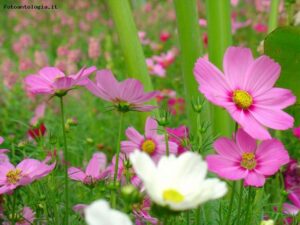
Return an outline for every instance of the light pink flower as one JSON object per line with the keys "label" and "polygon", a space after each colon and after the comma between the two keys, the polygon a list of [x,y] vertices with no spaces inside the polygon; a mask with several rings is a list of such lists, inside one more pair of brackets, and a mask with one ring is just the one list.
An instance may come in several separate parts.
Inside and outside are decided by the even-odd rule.
{"label": "light pink flower", "polygon": [[[138,149],[147,153],[157,162],[161,156],[166,155],[166,144],[164,135],[157,134],[158,125],[156,121],[152,117],[148,117],[146,121],[145,130],[145,134],[141,135],[135,128],[131,127],[127,128],[126,135],[129,140],[121,142],[121,149],[123,153],[129,154],[133,152],[134,150]],[[177,154],[178,145],[171,141],[168,142],[170,154]]]}
{"label": "light pink flower", "polygon": [[259,145],[256,144],[256,140],[247,134],[243,129],[239,129],[236,134],[235,141],[229,139],[225,137],[220,138],[214,142],[214,148],[218,154],[216,155],[210,155],[205,158],[208,164],[208,169],[222,177],[231,180],[239,180],[244,179],[244,184],[247,185],[259,187],[263,186],[267,177],[276,173],[281,167],[289,162],[289,156],[282,143],[276,139],[266,140]]}
{"label": "light pink flower", "polygon": [[231,0],[231,5],[236,7],[239,3],[239,0]]}
{"label": "light pink flower", "polygon": [[154,225],[158,224],[158,219],[153,217],[149,214],[151,207],[151,203],[150,198],[146,196],[143,201],[141,205],[138,206],[138,208],[136,208],[133,210],[133,214],[136,220],[135,223],[137,225],[145,225],[150,223],[150,224]]}
{"label": "light pink flower", "polygon": [[[9,160],[9,159],[7,155],[5,154],[10,151],[7,149],[1,149],[0,147],[0,165],[5,163],[10,161]],[[4,138],[0,136],[0,145],[4,142]]]}
{"label": "light pink flower", "polygon": [[164,89],[160,91],[159,92],[159,93],[156,97],[157,102],[160,102],[166,98],[169,98],[176,97],[176,91],[175,91],[171,89]]}
{"label": "light pink flower", "polygon": [[[21,214],[20,216],[21,218],[16,221],[15,225],[32,225],[35,219],[36,219],[35,217],[35,213],[32,209],[28,207],[24,207],[20,213]],[[3,222],[3,225],[10,225],[13,223],[9,222]]]}
{"label": "light pink flower", "polygon": [[29,184],[36,180],[40,179],[49,174],[55,167],[55,163],[49,165],[45,162],[43,162],[33,159],[25,159],[19,163],[16,167],[9,162],[6,162],[0,165],[0,194],[4,194],[11,193],[15,189],[20,186],[24,186]]}
{"label": "light pink flower", "polygon": [[168,105],[168,109],[172,115],[176,115],[180,114],[179,115],[184,113],[185,107],[185,102],[184,98],[178,97],[173,97],[175,98],[170,98],[167,103]]}
{"label": "light pink flower", "polygon": [[106,169],[106,158],[105,154],[101,153],[95,153],[89,162],[87,166],[85,171],[82,171],[82,170],[78,168],[72,167],[68,169],[68,173],[69,177],[73,180],[80,181],[85,184],[88,185],[93,185],[99,181],[100,180],[106,177],[108,173]]}
{"label": "light pink flower", "polygon": [[218,68],[208,61],[202,58],[197,60],[194,70],[195,77],[199,84],[199,91],[204,94],[208,100],[215,104],[225,108],[231,115],[233,119],[241,125],[246,132],[254,138],[263,140],[272,138],[265,127],[280,130],[285,130],[293,127],[294,118],[282,110],[295,103],[296,98],[290,90],[281,88],[273,87],[280,74],[280,65],[275,62],[267,56],[263,55],[254,60],[250,49],[237,47],[229,47],[225,54],[223,64],[224,74]]}
{"label": "light pink flower", "polygon": [[151,41],[147,38],[146,37],[146,32],[142,31],[139,31],[138,34],[138,36],[140,40],[143,45],[146,45],[150,44]]}
{"label": "light pink flower", "polygon": [[169,140],[175,143],[177,143],[178,147],[178,153],[179,155],[189,150],[187,147],[187,146],[189,139],[189,131],[188,127],[182,125],[176,128],[166,128],[167,131],[169,135]]}
{"label": "light pink flower", "polygon": [[151,75],[155,75],[159,77],[165,77],[166,73],[165,69],[159,64],[156,64],[152,58],[148,58],[147,60],[146,58],[146,62],[148,69],[148,70]]}
{"label": "light pink flower", "polygon": [[144,103],[155,97],[158,93],[156,91],[145,93],[143,86],[141,82],[135,79],[130,78],[120,82],[117,81],[110,70],[101,70],[97,72],[96,77],[96,81],[95,83],[91,81],[86,85],[87,89],[92,92],[96,96],[113,103],[117,110],[124,112],[131,111],[150,111],[155,108],[155,106],[149,105],[145,105]]}
{"label": "light pink flower", "polygon": [[285,214],[293,215],[297,215],[300,210],[300,189],[299,187],[295,189],[288,194],[288,198],[292,204],[288,203],[284,203],[283,206],[283,210]]}
{"label": "light pink flower", "polygon": [[178,53],[178,50],[176,49],[173,49],[169,50],[169,51],[158,56],[153,56],[153,60],[158,63],[164,68],[166,68],[170,66],[175,60],[176,57]]}
{"label": "light pink flower", "polygon": [[65,74],[58,69],[54,67],[45,67],[36,74],[27,76],[25,80],[26,89],[33,94],[56,94],[61,92],[65,92],[73,88],[77,85],[84,85],[87,81],[87,77],[97,69],[95,67],[83,68],[75,75],[66,76]]}
{"label": "light pink flower", "polygon": [[43,102],[37,106],[35,110],[34,115],[31,119],[30,121],[30,125],[34,126],[38,124],[39,120],[43,118],[45,113],[46,105],[46,104],[47,103]]}
{"label": "light pink flower", "polygon": [[100,54],[100,42],[99,38],[97,38],[91,37],[90,39],[89,37],[88,48],[88,54],[89,58],[94,59],[95,59],[95,60],[99,58]]}

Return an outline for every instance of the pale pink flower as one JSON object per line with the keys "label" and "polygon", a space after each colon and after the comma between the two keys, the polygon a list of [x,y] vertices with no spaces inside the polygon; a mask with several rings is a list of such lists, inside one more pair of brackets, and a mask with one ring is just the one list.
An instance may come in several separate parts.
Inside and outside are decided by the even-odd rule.
{"label": "pale pink flower", "polygon": [[[145,152],[151,156],[151,158],[158,162],[161,156],[166,155],[166,144],[164,135],[160,135],[157,131],[158,129],[158,125],[156,121],[152,117],[148,117],[146,121],[145,128],[145,134],[143,135],[138,132],[135,128],[131,127],[127,128],[126,133],[126,137],[130,140],[121,142],[121,148],[122,152],[128,155],[133,152],[137,149],[141,151]],[[178,146],[175,142],[170,141],[168,142],[169,150],[170,154],[177,154]]]}
{"label": "pale pink flower", "polygon": [[[35,214],[35,213],[32,209],[28,207],[24,207],[20,213],[21,215],[20,214],[20,219],[17,220],[15,224],[16,225],[31,225],[33,224],[35,219],[36,219]],[[12,223],[10,222],[3,222],[3,225],[12,225]]]}
{"label": "pale pink flower", "polygon": [[231,5],[236,7],[239,3],[239,0],[231,0]]}
{"label": "pale pink flower", "polygon": [[87,89],[97,96],[105,100],[113,103],[117,110],[124,112],[131,111],[150,111],[155,108],[155,106],[149,105],[145,105],[145,101],[146,102],[153,98],[157,95],[157,91],[149,92],[144,92],[143,86],[141,82],[135,79],[130,78],[120,82],[117,81],[114,76],[110,70],[101,70],[97,72],[96,77],[96,81],[95,83],[91,81],[86,85]]}
{"label": "pale pink flower", "polygon": [[141,205],[138,206],[138,208],[134,208],[133,213],[134,216],[136,220],[135,223],[137,225],[145,225],[150,223],[150,224],[154,225],[158,224],[158,219],[153,217],[149,214],[151,207],[151,202],[150,198],[146,196],[143,201]]}
{"label": "pale pink flower", "polygon": [[237,47],[229,47],[225,53],[223,62],[224,74],[218,68],[208,61],[202,58],[197,60],[194,70],[195,77],[199,84],[199,91],[204,94],[209,101],[226,109],[231,115],[233,119],[241,125],[246,132],[254,138],[263,140],[272,138],[265,127],[280,130],[285,130],[293,127],[294,118],[282,110],[295,103],[296,98],[290,90],[281,88],[273,87],[280,74],[280,65],[265,55],[263,55],[254,60],[250,49]]}
{"label": "pale pink flower", "polygon": [[27,58],[23,59],[21,59],[19,63],[19,70],[22,71],[29,70],[33,68],[33,63],[31,59]]}
{"label": "pale pink flower", "polygon": [[214,148],[218,154],[216,155],[210,155],[205,158],[208,164],[208,169],[222,177],[231,180],[239,180],[244,179],[244,184],[246,185],[260,187],[264,185],[267,177],[275,174],[281,167],[289,162],[289,156],[282,143],[276,139],[266,140],[257,146],[256,140],[247,134],[243,129],[239,129],[236,134],[235,141],[229,139],[225,137],[220,138],[214,142]]}
{"label": "pale pink flower", "polygon": [[182,125],[176,128],[166,128],[167,131],[169,135],[169,140],[175,143],[177,143],[178,147],[178,155],[179,155],[189,150],[188,144],[189,140],[189,131],[188,127]]}
{"label": "pale pink flower", "polygon": [[55,167],[55,163],[49,165],[45,162],[43,162],[33,159],[25,159],[19,163],[16,167],[9,162],[6,162],[0,165],[0,194],[4,194],[11,193],[15,189],[20,186],[24,186],[44,177],[50,173]]}
{"label": "pale pink flower", "polygon": [[85,184],[88,185],[93,185],[99,181],[100,180],[106,177],[108,173],[106,169],[106,158],[105,154],[101,153],[95,153],[89,162],[87,166],[85,171],[82,171],[82,170],[78,168],[72,167],[68,169],[68,173],[69,177],[73,180],[80,181]]}
{"label": "pale pink flower", "polygon": [[43,118],[45,114],[46,104],[44,101],[43,103],[39,104],[36,108],[34,114],[34,115],[31,119],[30,121],[30,125],[34,126],[38,124],[39,120]]}
{"label": "pale pink flower", "polygon": [[168,103],[168,109],[172,115],[179,115],[184,113],[185,107],[185,102],[184,98],[178,97],[175,97],[168,99],[167,105]]}
{"label": "pale pink flower", "polygon": [[65,74],[58,69],[54,67],[45,67],[36,74],[27,76],[25,79],[26,90],[33,94],[55,94],[68,91],[78,85],[82,85],[86,84],[88,76],[95,71],[96,71],[96,67],[83,68],[75,75],[66,76]]}
{"label": "pale pink flower", "polygon": [[159,64],[156,64],[152,58],[148,58],[147,60],[146,58],[146,62],[148,69],[148,70],[151,75],[155,75],[159,77],[165,77],[166,73],[165,69]]}
{"label": "pale pink flower", "polygon": [[158,92],[160,93],[156,96],[156,98],[157,102],[161,102],[163,99],[167,98],[171,98],[176,97],[176,91],[169,89],[164,89]]}
{"label": "pale pink flower", "polygon": [[98,59],[98,58],[100,55],[100,40],[97,38],[91,37],[90,39],[89,37],[88,48],[88,54],[89,58],[94,59]]}
{"label": "pale pink flower", "polygon": [[142,31],[139,31],[138,34],[138,36],[140,40],[143,45],[146,45],[150,44],[151,41],[147,38],[146,37],[146,32]]}
{"label": "pale pink flower", "polygon": [[[4,163],[9,162],[9,159],[7,155],[5,154],[10,151],[7,149],[1,149],[0,147],[0,165]],[[0,136],[0,145],[4,142],[4,138]]]}
{"label": "pale pink flower", "polygon": [[34,54],[34,63],[39,67],[46,67],[44,66],[48,65],[48,58],[45,52],[43,51],[35,51]]}
{"label": "pale pink flower", "polygon": [[166,53],[162,53],[161,55],[157,56],[153,56],[153,60],[158,63],[164,68],[167,68],[168,67],[174,62],[178,52],[177,53],[177,49],[172,49],[170,50]]}

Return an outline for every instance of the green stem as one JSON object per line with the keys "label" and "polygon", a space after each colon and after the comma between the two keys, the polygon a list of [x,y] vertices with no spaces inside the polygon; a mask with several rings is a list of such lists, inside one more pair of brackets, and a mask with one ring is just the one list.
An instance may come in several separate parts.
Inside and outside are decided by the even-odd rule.
{"label": "green stem", "polygon": [[236,182],[233,182],[232,186],[231,195],[229,206],[228,212],[227,215],[226,223],[224,224],[229,225],[230,223],[230,219],[232,211],[234,199],[236,187]]}
{"label": "green stem", "polygon": [[[141,81],[144,85],[145,91],[152,91],[153,88],[150,76],[149,76],[144,54],[137,34],[137,30],[135,24],[132,14],[129,2],[128,0],[107,0],[108,6],[115,24],[116,31],[117,31],[122,52],[124,56],[125,63],[127,67],[127,72],[128,76],[132,77]],[[140,113],[140,125],[144,124],[146,117],[146,113]],[[149,102],[153,105],[157,103],[153,100]]]}
{"label": "green stem", "polygon": [[268,27],[268,33],[272,32],[277,27],[278,23],[278,9],[280,1],[281,0],[272,0],[271,2],[271,6],[269,18]]}
{"label": "green stem", "polygon": [[[189,0],[188,2],[181,0],[174,0],[177,22],[179,42],[180,46],[181,54],[181,60],[183,76],[183,80],[185,89],[185,93],[187,105],[187,110],[190,128],[192,133],[196,133],[197,129],[197,124],[195,123],[197,114],[192,107],[192,100],[196,99],[200,94],[198,91],[198,85],[194,77],[193,72],[194,65],[196,61],[201,55],[202,52],[201,37],[198,21],[197,4],[197,0]],[[210,120],[210,116],[209,107],[202,111],[203,120]]]}
{"label": "green stem", "polygon": [[12,213],[12,224],[15,225],[16,223],[16,198],[17,200],[16,196],[17,192],[15,189],[15,193],[13,194],[13,198]]}
{"label": "green stem", "polygon": [[196,225],[200,225],[200,207],[196,208],[195,222]]}
{"label": "green stem", "polygon": [[166,148],[166,156],[169,156],[169,142],[168,133],[166,129],[166,127],[164,127],[164,133]]}
{"label": "green stem", "polygon": [[69,196],[68,177],[68,164],[69,160],[68,155],[68,150],[67,143],[65,126],[64,111],[64,104],[63,97],[59,97],[60,99],[61,118],[62,131],[63,135],[64,153],[64,180],[65,186],[64,184],[65,192],[65,214],[64,216],[65,220],[65,224],[68,225],[69,223]]}
{"label": "green stem", "polygon": [[187,211],[186,214],[186,225],[190,225],[190,211]]}
{"label": "green stem", "polygon": [[120,117],[119,127],[117,143],[117,148],[115,161],[114,176],[113,181],[114,189],[112,193],[112,197],[111,204],[114,209],[116,206],[116,195],[117,185],[116,187],[117,180],[118,168],[119,164],[120,146],[122,132],[123,128],[124,118],[124,114],[125,113],[121,112]]}
{"label": "green stem", "polygon": [[[232,43],[231,25],[230,4],[230,0],[224,0],[218,1],[214,0],[206,1],[207,16],[208,28],[208,39],[209,37],[208,50],[209,60],[219,68],[222,69],[223,56],[226,50]],[[220,135],[231,136],[234,128],[230,118],[227,112],[219,107],[215,106],[213,108],[213,129],[216,134]]]}
{"label": "green stem", "polygon": [[244,189],[243,181],[240,181],[240,191],[239,196],[238,207],[237,218],[237,222],[236,224],[238,225],[239,224],[241,215],[240,215],[242,202]]}

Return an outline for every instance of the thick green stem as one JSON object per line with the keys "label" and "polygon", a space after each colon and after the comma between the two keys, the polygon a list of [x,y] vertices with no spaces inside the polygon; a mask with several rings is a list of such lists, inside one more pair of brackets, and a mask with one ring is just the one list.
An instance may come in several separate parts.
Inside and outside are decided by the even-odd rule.
{"label": "thick green stem", "polygon": [[[232,43],[231,25],[230,4],[230,0],[219,0],[221,1],[214,0],[206,1],[207,16],[208,28],[208,36],[209,40],[208,45],[209,60],[213,63],[219,68],[222,68],[223,57],[226,50]],[[219,107],[215,106],[213,108],[213,128],[215,133],[220,135],[224,135],[231,136],[233,129],[233,124],[227,112]]]}
{"label": "thick green stem", "polygon": [[280,1],[281,0],[272,0],[271,2],[271,6],[269,18],[268,27],[268,33],[272,32],[277,27],[278,23],[278,9]]}
{"label": "thick green stem", "polygon": [[[187,103],[187,108],[189,123],[192,132],[196,134],[197,124],[195,123],[197,114],[193,109],[191,104],[193,99],[197,99],[197,97],[201,95],[198,91],[198,85],[194,77],[193,73],[193,69],[196,61],[201,55],[202,51],[201,40],[201,36],[198,23],[197,4],[197,0],[189,0],[188,3],[183,0],[174,0],[174,2],[176,13],[178,31],[179,41],[181,53],[181,60],[186,99]],[[210,120],[210,116],[209,107],[202,111],[203,121]]]}
{"label": "thick green stem", "polygon": [[198,207],[197,209],[196,207],[195,219],[195,223],[196,225],[200,225],[200,207]]}
{"label": "thick green stem", "polygon": [[128,72],[128,76],[135,78],[141,81],[144,86],[146,91],[152,91],[153,89],[151,80],[148,72],[142,47],[138,38],[137,31],[128,0],[107,0],[110,12],[114,21],[115,27],[119,37],[119,41],[124,57]]}
{"label": "thick green stem", "polygon": [[186,214],[186,225],[190,225],[190,211],[187,211]]}
{"label": "thick green stem", "polygon": [[229,206],[229,207],[226,220],[226,225],[229,225],[230,223],[230,219],[232,211],[234,199],[236,187],[236,182],[233,182],[232,186],[231,195]]}
{"label": "thick green stem", "polygon": [[241,179],[240,184],[240,188],[239,193],[240,191],[239,196],[238,206],[237,219],[237,223],[235,224],[239,224],[241,215],[240,215],[242,202],[244,189],[243,181]]}
{"label": "thick green stem", "polygon": [[69,223],[69,196],[68,177],[68,163],[69,161],[68,156],[68,152],[67,143],[65,126],[64,111],[64,104],[63,97],[59,97],[60,99],[61,118],[62,131],[63,135],[64,153],[64,180],[65,186],[64,184],[65,194],[65,216],[64,214],[65,224],[68,225]]}
{"label": "thick green stem", "polygon": [[113,208],[117,207],[116,206],[116,192],[117,188],[116,184],[118,172],[119,161],[120,149],[121,136],[122,134],[124,119],[124,113],[121,112],[120,116],[119,129],[118,134],[117,145],[116,149],[117,149],[115,157],[116,157],[115,160],[114,177],[113,180],[114,189],[112,193],[112,198],[111,203]]}

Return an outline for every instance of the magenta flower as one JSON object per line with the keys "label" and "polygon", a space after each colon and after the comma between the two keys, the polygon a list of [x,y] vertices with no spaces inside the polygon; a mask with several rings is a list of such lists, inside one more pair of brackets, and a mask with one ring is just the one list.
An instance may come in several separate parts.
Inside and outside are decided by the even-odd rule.
{"label": "magenta flower", "polygon": [[293,129],[293,133],[296,138],[300,139],[300,127],[295,128]]}
{"label": "magenta flower", "polygon": [[291,204],[289,203],[284,203],[283,206],[283,210],[285,214],[293,215],[297,215],[300,210],[300,188],[295,188],[290,194],[289,192],[288,199],[290,200]]}
{"label": "magenta flower", "polygon": [[169,140],[177,144],[178,146],[178,153],[179,155],[189,150],[188,148],[189,136],[189,130],[185,125],[184,127],[183,125],[176,128],[166,128],[167,131],[169,135]]}
{"label": "magenta flower", "polygon": [[300,166],[295,159],[290,159],[290,161],[288,164],[284,173],[284,179],[285,189],[288,191],[292,190],[295,188],[300,188],[300,175],[299,177],[300,171]]}
{"label": "magenta flower", "polygon": [[68,169],[68,173],[69,177],[73,180],[80,181],[85,184],[88,185],[93,185],[99,181],[107,176],[108,172],[106,169],[106,158],[105,154],[101,153],[95,153],[89,162],[86,168],[85,172],[78,168],[72,167]]}
{"label": "magenta flower", "polygon": [[166,73],[165,69],[159,64],[156,64],[152,58],[148,58],[147,60],[146,58],[146,62],[148,69],[149,73],[152,75],[154,75],[160,77],[165,77]]}
{"label": "magenta flower", "polygon": [[136,225],[144,225],[149,223],[154,225],[158,224],[158,219],[153,217],[149,214],[151,207],[151,203],[150,198],[146,196],[143,201],[141,205],[139,205],[133,210],[133,214],[135,218],[136,221],[135,222]]}
{"label": "magenta flower", "polygon": [[[138,149],[149,154],[155,161],[159,160],[161,156],[166,155],[166,144],[164,136],[157,133],[158,125],[156,121],[152,117],[148,117],[146,121],[145,130],[145,136],[141,135],[135,128],[131,127],[127,128],[126,135],[129,141],[121,141],[121,149],[123,153],[129,154],[133,152],[134,150]],[[177,154],[178,145],[171,141],[168,142],[170,154]]]}
{"label": "magenta flower", "polygon": [[[28,207],[24,207],[20,213],[21,215],[17,218],[20,218],[13,224],[18,225],[29,225],[33,224],[34,220],[36,219],[35,214],[35,213],[32,209]],[[3,225],[10,225],[13,223],[9,222],[3,222]]]}
{"label": "magenta flower", "polygon": [[204,94],[209,101],[226,109],[230,113],[234,120],[240,124],[246,132],[254,138],[259,140],[272,139],[266,127],[279,130],[285,130],[293,127],[294,119],[282,110],[295,103],[296,98],[291,91],[286,89],[273,87],[280,74],[280,66],[271,59],[264,55],[254,60],[250,49],[237,47],[229,47],[225,54],[223,64],[224,70],[224,74],[210,62],[202,58],[198,59],[194,69],[194,73],[199,85],[199,91]]}
{"label": "magenta flower", "polygon": [[25,79],[25,83],[27,91],[33,94],[61,94],[65,93],[71,89],[78,85],[82,85],[86,84],[88,76],[95,71],[96,71],[96,67],[90,67],[86,69],[84,68],[82,69],[75,75],[66,76],[64,73],[57,68],[53,67],[45,67],[36,74],[27,76]]}
{"label": "magenta flower", "polygon": [[6,162],[0,165],[0,194],[4,194],[11,193],[15,189],[20,186],[24,186],[29,184],[36,180],[40,179],[44,177],[50,173],[55,167],[55,163],[49,165],[45,162],[43,162],[33,159],[25,159],[19,163],[16,167],[9,162]]}
{"label": "magenta flower", "polygon": [[218,154],[216,155],[211,155],[207,156],[206,160],[208,164],[208,169],[222,177],[231,180],[237,180],[244,179],[244,184],[247,185],[259,187],[264,185],[266,177],[273,175],[280,169],[280,167],[289,162],[289,156],[282,143],[275,139],[267,140],[263,141],[258,147],[255,140],[242,129],[239,129],[236,134],[236,141],[234,141],[224,137],[220,138],[214,143],[214,147]]}
{"label": "magenta flower", "polygon": [[86,85],[87,89],[97,96],[105,100],[113,103],[116,108],[120,111],[124,112],[131,111],[151,111],[156,106],[149,105],[145,105],[144,103],[155,97],[158,93],[156,91],[145,93],[143,86],[139,80],[133,79],[127,79],[121,82],[118,82],[113,75],[111,71],[107,70],[101,70],[97,71],[96,78],[96,83],[91,81]]}

